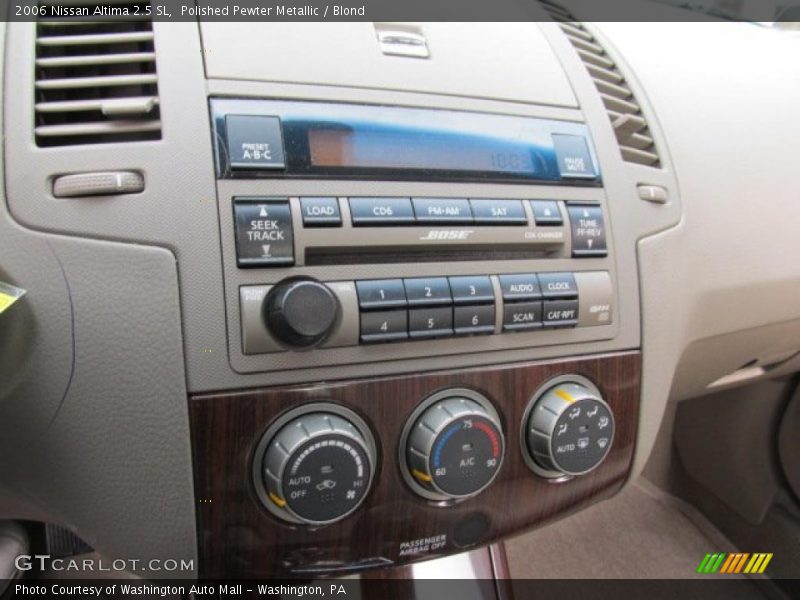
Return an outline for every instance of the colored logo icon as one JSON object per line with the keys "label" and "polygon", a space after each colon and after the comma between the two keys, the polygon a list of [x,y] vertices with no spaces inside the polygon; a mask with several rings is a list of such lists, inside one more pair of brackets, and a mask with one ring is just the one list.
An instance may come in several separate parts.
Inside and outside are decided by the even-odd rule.
{"label": "colored logo icon", "polygon": [[707,553],[698,567],[696,572],[702,574],[760,574],[764,573],[773,556],[773,553]]}

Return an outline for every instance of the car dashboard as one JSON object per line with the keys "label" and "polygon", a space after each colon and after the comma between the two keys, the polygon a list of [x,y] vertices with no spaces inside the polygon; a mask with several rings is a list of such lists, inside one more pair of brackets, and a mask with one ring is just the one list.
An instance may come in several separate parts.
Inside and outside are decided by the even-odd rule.
{"label": "car dashboard", "polygon": [[200,577],[312,577],[358,573],[466,552],[559,520],[618,493],[643,472],[673,402],[795,372],[800,368],[800,280],[796,258],[797,189],[793,148],[800,134],[796,37],[749,23],[584,23],[549,0],[536,4],[541,20],[523,23],[293,23],[147,20],[69,26],[45,20],[3,23],[3,192],[0,220],[0,280],[26,291],[18,306],[0,314],[0,457],[0,514],[66,526],[106,557],[186,558]]}

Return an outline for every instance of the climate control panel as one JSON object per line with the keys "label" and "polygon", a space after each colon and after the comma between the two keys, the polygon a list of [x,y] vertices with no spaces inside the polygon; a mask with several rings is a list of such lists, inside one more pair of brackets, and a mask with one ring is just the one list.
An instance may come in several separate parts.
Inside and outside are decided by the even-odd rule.
{"label": "climate control panel", "polygon": [[630,351],[573,358],[283,386],[195,396],[190,402],[196,489],[201,500],[197,510],[201,563],[204,576],[316,576],[319,572],[337,576],[375,566],[399,565],[460,552],[498,541],[578,510],[619,490],[630,470],[638,421],[640,353]]}
{"label": "climate control panel", "polygon": [[[253,457],[252,476],[257,496],[274,516],[291,523],[319,526],[337,522],[354,513],[372,490],[379,455],[392,456],[392,439],[377,439],[386,446],[380,447],[367,422],[349,408],[329,402],[317,402],[292,409],[273,422],[262,436]],[[440,390],[428,396],[406,417],[395,455],[405,485],[422,501],[433,501],[444,507],[471,499],[490,487],[501,472],[507,452],[501,405],[474,389],[457,387]],[[591,472],[602,463],[612,447],[615,426],[612,410],[593,383],[580,375],[562,375],[547,382],[533,394],[519,426],[521,460],[532,470],[530,477],[565,480]]]}

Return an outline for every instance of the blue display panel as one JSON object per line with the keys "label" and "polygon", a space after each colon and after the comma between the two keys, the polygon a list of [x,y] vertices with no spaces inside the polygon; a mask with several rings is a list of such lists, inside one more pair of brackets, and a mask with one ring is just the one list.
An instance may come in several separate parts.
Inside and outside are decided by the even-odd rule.
{"label": "blue display panel", "polygon": [[218,173],[221,177],[309,177],[475,181],[557,182],[599,184],[600,175],[588,130],[582,123],[479,113],[365,105],[257,100],[213,99],[211,108],[217,145]]}

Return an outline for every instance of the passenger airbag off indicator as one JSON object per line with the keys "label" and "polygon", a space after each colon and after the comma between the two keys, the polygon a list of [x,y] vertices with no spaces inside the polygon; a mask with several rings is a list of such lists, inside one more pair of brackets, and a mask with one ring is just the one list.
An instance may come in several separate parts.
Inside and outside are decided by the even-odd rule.
{"label": "passenger airbag off indicator", "polygon": [[234,217],[237,253],[237,263],[239,267],[280,266],[290,266],[294,264],[293,230],[291,213],[288,199],[254,198],[234,198]]}

